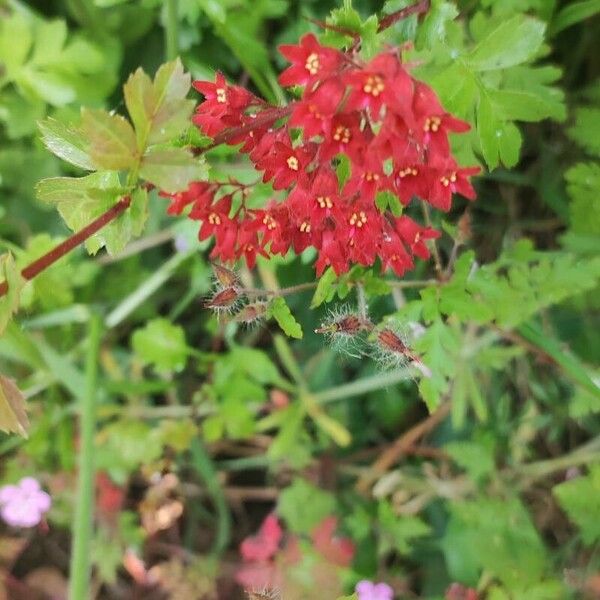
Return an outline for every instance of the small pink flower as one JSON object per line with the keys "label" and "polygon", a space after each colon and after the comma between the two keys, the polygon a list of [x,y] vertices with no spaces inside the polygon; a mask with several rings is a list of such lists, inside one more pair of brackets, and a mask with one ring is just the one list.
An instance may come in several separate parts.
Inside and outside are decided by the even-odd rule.
{"label": "small pink flower", "polygon": [[0,488],[0,515],[7,524],[16,527],[34,527],[40,522],[44,513],[48,511],[51,505],[51,499],[49,495],[41,489],[38,481],[30,477],[24,477],[17,485],[6,485]]}
{"label": "small pink flower", "polygon": [[394,593],[392,588],[387,583],[374,583],[367,580],[363,580],[357,583],[355,590],[358,596],[358,600],[393,600]]}

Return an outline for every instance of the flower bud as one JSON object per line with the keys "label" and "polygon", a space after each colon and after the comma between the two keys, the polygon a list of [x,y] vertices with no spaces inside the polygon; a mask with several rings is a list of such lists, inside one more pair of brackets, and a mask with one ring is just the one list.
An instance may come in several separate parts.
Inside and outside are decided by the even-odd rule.
{"label": "flower bud", "polygon": [[233,287],[228,287],[218,292],[204,303],[205,307],[218,311],[227,310],[233,310],[239,298],[239,292]]}

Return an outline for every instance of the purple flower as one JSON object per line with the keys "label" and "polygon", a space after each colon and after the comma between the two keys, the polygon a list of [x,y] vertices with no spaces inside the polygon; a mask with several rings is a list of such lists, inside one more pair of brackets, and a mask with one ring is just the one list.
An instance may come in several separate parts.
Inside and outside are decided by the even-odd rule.
{"label": "purple flower", "polygon": [[358,600],[393,600],[394,593],[392,588],[387,583],[374,583],[367,580],[363,580],[357,583],[355,590],[358,596]]}
{"label": "purple flower", "polygon": [[30,477],[24,477],[17,485],[6,485],[0,488],[0,515],[5,522],[14,527],[33,527],[39,523],[44,513],[48,511],[51,505],[51,499],[49,495],[41,489],[37,480]]}

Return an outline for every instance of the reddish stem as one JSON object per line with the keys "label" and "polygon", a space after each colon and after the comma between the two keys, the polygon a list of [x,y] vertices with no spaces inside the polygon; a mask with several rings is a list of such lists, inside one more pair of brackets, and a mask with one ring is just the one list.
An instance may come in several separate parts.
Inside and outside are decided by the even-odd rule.
{"label": "reddish stem", "polygon": [[380,32],[388,28],[398,21],[409,17],[414,14],[424,14],[430,9],[430,0],[421,0],[417,3],[394,12],[386,16],[379,21],[378,31]]}
{"label": "reddish stem", "polygon": [[[85,227],[62,242],[50,251],[25,267],[21,272],[22,277],[27,280],[30,280],[49,267],[69,252],[84,242],[124,212],[131,205],[131,197],[125,196],[109,209]],[[0,285],[0,297],[4,296],[8,290],[8,285],[5,280]]]}
{"label": "reddish stem", "polygon": [[244,125],[227,129],[215,137],[209,146],[202,148],[193,148],[192,150],[196,156],[202,154],[222,144],[227,142],[234,137],[250,132],[256,129],[273,123],[279,119],[290,115],[296,103],[292,102],[285,106],[266,110],[259,113],[257,117],[250,122]]}

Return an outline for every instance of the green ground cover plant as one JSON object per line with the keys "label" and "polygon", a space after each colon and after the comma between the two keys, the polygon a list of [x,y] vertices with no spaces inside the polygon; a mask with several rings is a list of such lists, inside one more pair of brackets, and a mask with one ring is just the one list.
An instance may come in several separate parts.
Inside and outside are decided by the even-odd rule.
{"label": "green ground cover plant", "polygon": [[600,354],[598,288],[600,277],[600,166],[599,0],[518,0],[326,0],[0,0],[0,598],[332,599],[555,600],[600,597]]}

